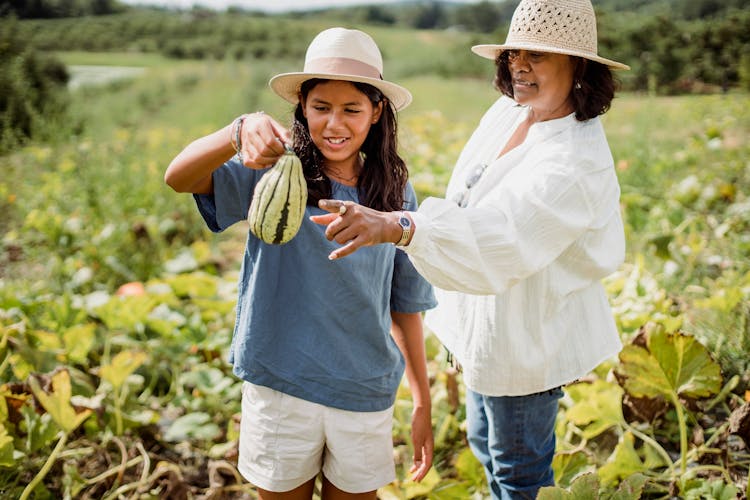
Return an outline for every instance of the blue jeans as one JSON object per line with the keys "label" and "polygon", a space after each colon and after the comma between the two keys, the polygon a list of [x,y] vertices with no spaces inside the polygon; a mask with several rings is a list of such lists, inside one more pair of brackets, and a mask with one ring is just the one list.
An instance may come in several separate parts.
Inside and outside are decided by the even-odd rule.
{"label": "blue jeans", "polygon": [[467,389],[466,404],[469,444],[474,454],[484,466],[492,498],[498,500],[522,500],[535,498],[540,487],[554,485],[554,477],[551,465],[555,449],[555,436],[554,431],[559,399],[563,394],[560,387],[543,392],[519,397],[492,397],[479,394]]}

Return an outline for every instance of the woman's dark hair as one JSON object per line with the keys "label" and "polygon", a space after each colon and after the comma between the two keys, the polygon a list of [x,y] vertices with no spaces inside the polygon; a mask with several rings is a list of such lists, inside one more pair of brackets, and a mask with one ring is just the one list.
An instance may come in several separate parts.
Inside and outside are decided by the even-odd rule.
{"label": "woman's dark hair", "polygon": [[[408,178],[408,171],[404,162],[397,152],[397,127],[396,112],[392,105],[378,89],[370,85],[357,82],[350,82],[368,97],[374,106],[383,101],[383,108],[379,121],[372,125],[361,148],[364,164],[357,183],[360,204],[382,211],[402,210],[404,206],[404,194]],[[317,206],[318,200],[332,198],[332,188],[330,180],[323,174],[324,156],[315,145],[310,135],[307,121],[300,102],[296,107],[292,127],[294,149],[301,161],[308,188],[308,205]],[[300,93],[303,101],[314,86],[328,80],[312,79],[303,82]]]}
{"label": "woman's dark hair", "polygon": [[[570,56],[574,62],[573,87],[571,94],[571,99],[575,112],[576,120],[583,121],[590,119],[605,113],[609,110],[616,88],[616,82],[609,67],[601,63],[575,56]],[[514,98],[512,83],[512,79],[508,65],[508,51],[502,51],[495,60],[496,68],[496,73],[494,81],[495,88],[508,97]]]}

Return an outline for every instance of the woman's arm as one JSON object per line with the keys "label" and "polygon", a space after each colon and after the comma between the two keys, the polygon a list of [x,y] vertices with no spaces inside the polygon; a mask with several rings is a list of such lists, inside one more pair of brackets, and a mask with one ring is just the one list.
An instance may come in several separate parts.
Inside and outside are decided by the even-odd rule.
{"label": "woman's arm", "polygon": [[[513,184],[505,183],[489,196],[481,206],[460,208],[452,201],[431,197],[423,201],[418,211],[409,213],[413,221],[411,238],[404,249],[418,272],[433,285],[443,289],[481,295],[502,293],[515,283],[543,269],[556,259],[598,221],[619,218],[619,189],[615,177],[609,169],[594,170],[583,175],[569,175],[565,170],[557,171],[555,163],[546,168],[542,163],[535,168],[535,175],[517,176]],[[398,230],[393,227],[398,213],[376,211],[347,201],[321,200],[318,205],[331,213],[311,217],[312,221],[326,226],[325,237],[341,244],[328,258],[335,259],[351,254],[360,247],[394,241]],[[611,252],[599,252],[598,257],[585,256],[572,271],[590,275],[592,270],[609,269],[602,276],[612,272],[621,261],[623,242],[621,235],[611,241]],[[345,210],[339,210],[343,202]]]}
{"label": "woman's arm", "polygon": [[263,113],[254,113],[245,116],[242,121],[236,121],[210,134],[193,141],[174,158],[165,172],[165,182],[176,191],[200,194],[210,194],[213,190],[211,173],[236,154],[234,142],[237,136],[238,128],[243,162],[248,168],[261,169],[273,165],[280,155],[284,153],[284,142],[291,142],[289,133],[274,120]]}
{"label": "woman's arm", "polygon": [[404,356],[406,365],[405,371],[413,399],[412,426],[412,442],[414,451],[413,464],[410,470],[413,480],[418,481],[422,480],[430,469],[432,465],[434,443],[433,438],[431,416],[431,400],[429,382],[427,372],[421,313],[406,313],[392,312],[392,336]]}

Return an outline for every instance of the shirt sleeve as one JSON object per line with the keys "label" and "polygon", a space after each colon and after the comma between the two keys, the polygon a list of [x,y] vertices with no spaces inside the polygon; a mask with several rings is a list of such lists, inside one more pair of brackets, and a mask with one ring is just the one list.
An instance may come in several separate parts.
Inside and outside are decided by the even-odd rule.
{"label": "shirt sleeve", "polygon": [[[419,274],[407,255],[401,248],[397,248],[395,253],[391,295],[391,310],[396,312],[407,313],[421,312],[432,308],[437,305],[432,286],[426,279]],[[412,186],[408,183],[404,209],[408,211],[416,210],[417,206],[416,194]]]}
{"label": "shirt sleeve", "polygon": [[511,181],[501,183],[477,207],[461,208],[451,201],[434,198],[426,199],[414,216],[416,228],[414,237],[406,250],[417,270],[434,285],[443,289],[481,295],[500,294],[517,282],[545,268],[588,229],[595,219],[589,194],[574,173],[551,162],[535,165],[532,172],[517,176]]}
{"label": "shirt sleeve", "polygon": [[246,219],[251,200],[254,187],[266,170],[254,170],[245,167],[234,157],[212,173],[213,189],[213,194],[193,194],[199,211],[210,230],[214,232],[222,232],[236,222]]}

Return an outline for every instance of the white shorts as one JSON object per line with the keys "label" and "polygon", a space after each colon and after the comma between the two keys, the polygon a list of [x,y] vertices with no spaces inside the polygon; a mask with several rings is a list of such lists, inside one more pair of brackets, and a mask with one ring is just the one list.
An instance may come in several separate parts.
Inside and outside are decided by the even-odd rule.
{"label": "white shorts", "polygon": [[267,491],[280,492],[292,490],[313,478],[321,471],[332,484],[345,492],[358,493],[373,491],[395,480],[392,433],[393,408],[376,412],[354,412],[328,407],[297,398],[269,388],[245,382],[242,388],[242,413],[240,429],[238,468],[243,477],[252,484]]}

